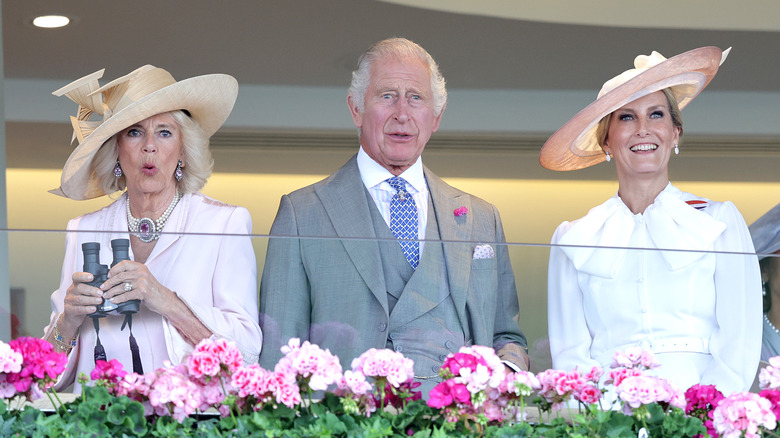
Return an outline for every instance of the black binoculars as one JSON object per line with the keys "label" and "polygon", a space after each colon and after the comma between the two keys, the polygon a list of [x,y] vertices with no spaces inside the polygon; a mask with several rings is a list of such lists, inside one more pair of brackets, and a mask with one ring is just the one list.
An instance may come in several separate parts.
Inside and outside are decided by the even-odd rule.
{"label": "black binoculars", "polygon": [[[93,286],[98,287],[107,280],[107,275],[109,270],[109,266],[100,264],[99,255],[101,245],[97,242],[87,242],[82,244],[83,257],[84,261],[83,272],[91,273],[94,277],[92,281],[86,284]],[[116,305],[109,300],[103,299],[102,303],[98,305],[96,311],[88,316],[95,318],[101,318],[109,315],[130,314],[137,313],[140,309],[140,300],[131,300]],[[111,242],[113,256],[112,267],[124,260],[129,260],[129,239],[113,239]]]}

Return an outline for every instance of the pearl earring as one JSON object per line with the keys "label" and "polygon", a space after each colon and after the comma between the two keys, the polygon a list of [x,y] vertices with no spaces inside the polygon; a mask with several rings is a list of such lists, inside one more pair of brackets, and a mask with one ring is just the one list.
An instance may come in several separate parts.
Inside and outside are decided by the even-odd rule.
{"label": "pearl earring", "polygon": [[675,144],[674,147],[674,152],[676,156],[677,154],[678,156],[679,152],[678,144]]}
{"label": "pearl earring", "polygon": [[606,162],[610,162],[612,158],[609,152],[605,151],[606,161]]}

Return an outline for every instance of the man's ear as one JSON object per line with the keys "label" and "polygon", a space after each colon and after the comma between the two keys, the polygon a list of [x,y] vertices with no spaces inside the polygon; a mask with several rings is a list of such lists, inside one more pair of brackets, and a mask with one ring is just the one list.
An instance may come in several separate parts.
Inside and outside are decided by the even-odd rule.
{"label": "man's ear", "polygon": [[357,128],[362,128],[362,113],[359,109],[357,104],[354,100],[351,95],[347,95],[347,103],[354,123]]}

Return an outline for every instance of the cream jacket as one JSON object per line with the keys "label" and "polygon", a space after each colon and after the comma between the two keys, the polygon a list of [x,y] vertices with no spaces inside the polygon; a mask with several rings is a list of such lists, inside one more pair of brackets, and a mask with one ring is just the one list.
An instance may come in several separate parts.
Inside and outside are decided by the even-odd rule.
{"label": "cream jacket", "polygon": [[[145,264],[159,282],[174,292],[215,336],[235,341],[247,363],[257,362],[262,343],[262,334],[258,322],[257,277],[255,255],[250,236],[253,227],[247,209],[226,204],[198,193],[184,195],[170,216],[161,236]],[[126,195],[122,195],[118,200],[103,209],[74,219],[69,222],[60,286],[51,296],[52,311],[49,325],[44,329],[47,337],[63,308],[66,291],[72,283],[72,274],[83,270],[82,243],[95,241],[101,244],[100,263],[110,265],[112,261],[110,239],[127,238]],[[133,333],[138,343],[144,372],[154,371],[168,361],[175,365],[181,362],[193,348],[163,316],[152,312],[142,305],[140,312],[133,317]],[[76,346],[69,355],[68,369],[56,387],[63,388],[72,383],[79,373],[89,374],[94,368],[95,329],[91,318],[86,318],[80,330]],[[124,316],[111,316],[100,319],[100,339],[106,351],[107,359],[118,359],[129,373],[133,370],[128,338],[128,329],[120,330]]]}

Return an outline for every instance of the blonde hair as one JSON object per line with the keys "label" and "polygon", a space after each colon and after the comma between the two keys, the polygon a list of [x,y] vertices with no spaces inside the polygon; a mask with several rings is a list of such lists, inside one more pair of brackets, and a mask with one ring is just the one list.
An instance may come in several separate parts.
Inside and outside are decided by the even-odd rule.
{"label": "blonde hair", "polygon": [[[209,147],[209,139],[198,123],[180,109],[167,113],[172,116],[179,126],[182,138],[182,145],[183,177],[177,184],[178,191],[183,194],[194,193],[202,189],[212,172],[213,166],[213,161]],[[107,194],[125,190],[127,178],[123,175],[117,179],[113,173],[118,159],[117,133],[107,140],[104,143],[96,153],[92,163],[92,171],[101,189]]]}

